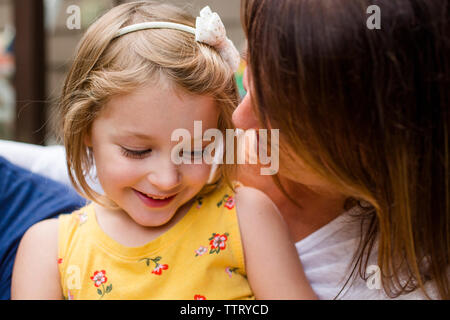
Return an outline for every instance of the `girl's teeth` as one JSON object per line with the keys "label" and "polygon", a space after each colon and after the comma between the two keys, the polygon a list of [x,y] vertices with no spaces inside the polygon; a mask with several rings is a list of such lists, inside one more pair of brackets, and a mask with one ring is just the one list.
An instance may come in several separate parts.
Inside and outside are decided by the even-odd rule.
{"label": "girl's teeth", "polygon": [[159,197],[148,195],[147,196],[153,199],[159,200],[163,200],[168,198],[170,197]]}

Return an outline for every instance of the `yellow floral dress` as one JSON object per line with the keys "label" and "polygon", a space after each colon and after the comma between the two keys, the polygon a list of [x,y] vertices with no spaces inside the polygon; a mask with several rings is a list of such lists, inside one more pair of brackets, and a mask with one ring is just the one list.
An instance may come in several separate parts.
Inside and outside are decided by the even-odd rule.
{"label": "yellow floral dress", "polygon": [[168,300],[173,299],[194,300],[254,299],[246,277],[243,250],[232,190],[228,186],[224,186],[206,196],[197,198],[187,214],[172,228],[154,240],[140,247],[127,247],[115,241],[103,232],[97,222],[95,211],[92,204],[70,214],[59,216],[58,263],[64,299],[153,299]]}

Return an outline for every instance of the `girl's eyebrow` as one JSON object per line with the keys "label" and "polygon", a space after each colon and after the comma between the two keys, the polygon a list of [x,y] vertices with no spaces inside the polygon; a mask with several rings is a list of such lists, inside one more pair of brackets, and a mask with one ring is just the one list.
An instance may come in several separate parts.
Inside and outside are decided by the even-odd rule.
{"label": "girl's eyebrow", "polygon": [[139,132],[130,131],[126,131],[121,135],[135,137],[142,140],[152,140],[154,139],[150,136]]}

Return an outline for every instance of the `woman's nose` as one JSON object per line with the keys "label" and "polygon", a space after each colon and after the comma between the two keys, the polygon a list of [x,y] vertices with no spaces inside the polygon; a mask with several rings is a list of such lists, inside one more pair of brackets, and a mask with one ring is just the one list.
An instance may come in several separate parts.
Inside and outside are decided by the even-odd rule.
{"label": "woman's nose", "polygon": [[243,84],[245,89],[248,93],[246,95],[238,106],[233,113],[232,118],[233,123],[236,127],[244,130],[251,129],[258,129],[260,125],[256,115],[254,111],[254,106],[251,95],[252,95],[251,91],[251,87],[249,79],[249,68],[247,67],[244,72],[243,80]]}
{"label": "woman's nose", "polygon": [[244,130],[251,129],[259,129],[260,125],[256,115],[253,109],[254,108],[250,93],[246,95],[238,106],[234,111],[232,117],[233,122],[236,127]]}

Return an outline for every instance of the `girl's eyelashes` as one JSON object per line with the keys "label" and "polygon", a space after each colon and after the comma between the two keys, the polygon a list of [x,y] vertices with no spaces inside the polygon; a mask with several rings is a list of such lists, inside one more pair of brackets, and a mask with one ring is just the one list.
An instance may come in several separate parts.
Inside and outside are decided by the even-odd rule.
{"label": "girl's eyelashes", "polygon": [[185,153],[182,149],[180,152],[180,157],[194,159],[198,158],[202,158],[204,150],[190,151],[186,151]]}
{"label": "girl's eyelashes", "polygon": [[140,150],[132,150],[122,147],[121,146],[121,151],[124,156],[129,158],[140,159],[144,158],[146,156],[152,152],[152,149]]}
{"label": "girl's eyelashes", "polygon": [[[121,147],[121,153],[126,157],[136,159],[140,159],[144,158],[152,152],[152,149],[140,150],[133,150],[123,147]],[[182,152],[184,151],[182,149],[180,152],[180,157],[192,159],[202,158],[203,156],[204,150],[199,150]]]}

